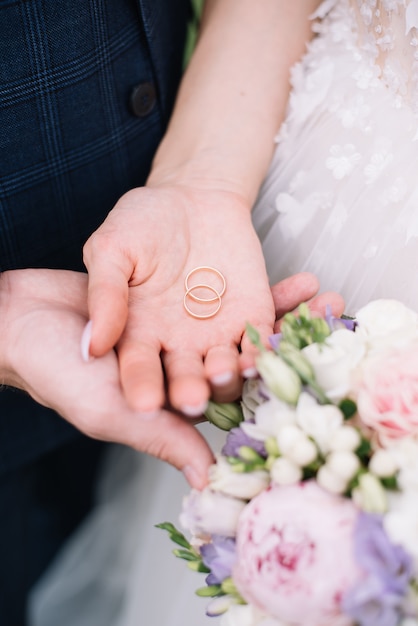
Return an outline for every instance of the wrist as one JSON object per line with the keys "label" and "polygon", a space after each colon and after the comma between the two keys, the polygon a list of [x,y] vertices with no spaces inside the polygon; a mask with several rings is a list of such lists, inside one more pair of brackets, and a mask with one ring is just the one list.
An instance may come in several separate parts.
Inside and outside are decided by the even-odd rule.
{"label": "wrist", "polygon": [[169,147],[166,153],[164,142],[157,154],[147,181],[146,185],[153,188],[166,187],[177,187],[193,189],[199,191],[228,193],[236,197],[251,210],[258,192],[260,181],[246,178],[233,167],[229,167],[230,158],[221,159],[218,151],[214,149],[190,150],[189,154],[182,155],[179,151],[173,156]]}

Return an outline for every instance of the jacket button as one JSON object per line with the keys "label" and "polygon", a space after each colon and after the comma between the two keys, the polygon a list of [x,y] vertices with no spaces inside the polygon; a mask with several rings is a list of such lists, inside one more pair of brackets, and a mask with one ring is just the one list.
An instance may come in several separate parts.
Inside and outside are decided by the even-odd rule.
{"label": "jacket button", "polygon": [[156,91],[154,85],[149,82],[144,82],[133,88],[130,98],[130,107],[133,114],[137,117],[143,117],[149,114],[155,106],[156,100]]}

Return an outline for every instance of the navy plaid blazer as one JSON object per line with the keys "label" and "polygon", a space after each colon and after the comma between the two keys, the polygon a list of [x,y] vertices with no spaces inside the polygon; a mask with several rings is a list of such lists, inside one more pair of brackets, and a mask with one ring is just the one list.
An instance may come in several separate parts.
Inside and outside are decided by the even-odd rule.
{"label": "navy plaid blazer", "polygon": [[[186,29],[190,14],[190,0],[0,0],[0,266],[2,270],[31,267],[61,268],[83,270],[82,245],[103,220],[118,198],[130,188],[144,184],[155,151],[169,118],[181,72]],[[38,405],[21,392],[8,390],[0,393],[0,473],[12,469],[77,436],[75,430],[52,412]]]}

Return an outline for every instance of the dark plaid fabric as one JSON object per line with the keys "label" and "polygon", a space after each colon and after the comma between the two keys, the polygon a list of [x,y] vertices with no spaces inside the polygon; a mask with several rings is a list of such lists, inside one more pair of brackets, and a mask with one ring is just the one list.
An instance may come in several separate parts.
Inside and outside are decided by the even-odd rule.
{"label": "dark plaid fabric", "polygon": [[[181,72],[186,26],[190,14],[189,0],[0,0],[0,266],[2,270],[30,267],[64,268],[82,270],[82,245],[94,229],[101,223],[120,195],[130,188],[144,183],[156,148],[168,121]],[[60,545],[89,507],[91,489],[101,445],[83,437],[61,418],[18,391],[1,391],[0,400],[0,626],[21,626],[25,624],[25,600],[28,589]],[[140,100],[139,117],[133,114],[130,101],[133,90],[140,85],[149,86],[144,95],[155,92],[157,97],[153,107]]]}
{"label": "dark plaid fabric", "polygon": [[[190,15],[189,0],[0,0],[0,266],[2,270],[30,267],[44,267],[82,270],[82,245],[94,229],[101,223],[120,195],[130,188],[144,183],[154,153],[168,120],[181,72],[186,25]],[[20,392],[4,391],[0,393],[0,473],[27,462],[49,449],[76,436],[72,428],[51,412],[37,405]],[[142,84],[151,85],[157,94],[156,104],[140,117],[133,114],[130,101],[133,90]]]}

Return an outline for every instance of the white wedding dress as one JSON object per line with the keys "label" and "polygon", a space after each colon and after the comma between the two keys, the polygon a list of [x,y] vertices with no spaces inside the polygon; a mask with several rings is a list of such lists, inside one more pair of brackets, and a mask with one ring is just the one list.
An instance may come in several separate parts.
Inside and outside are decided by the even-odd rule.
{"label": "white wedding dress", "polygon": [[[323,290],[336,290],[344,295],[349,313],[375,297],[395,297],[418,309],[418,35],[418,0],[325,0],[318,10],[314,24],[316,34],[301,62],[292,70],[292,91],[286,120],[279,132],[273,162],[254,209],[254,224],[261,239],[271,282],[305,269],[318,275]],[[205,601],[194,596],[193,591],[205,581],[172,556],[168,537],[153,525],[164,520],[177,521],[182,496],[189,489],[177,471],[153,459],[116,447],[103,474],[99,505],[32,593],[30,626],[201,626],[218,623],[216,619],[204,616]],[[216,449],[220,445],[212,431],[205,427]]]}

